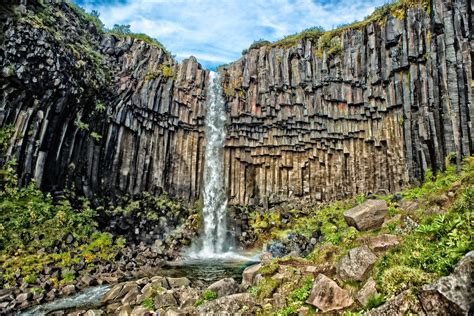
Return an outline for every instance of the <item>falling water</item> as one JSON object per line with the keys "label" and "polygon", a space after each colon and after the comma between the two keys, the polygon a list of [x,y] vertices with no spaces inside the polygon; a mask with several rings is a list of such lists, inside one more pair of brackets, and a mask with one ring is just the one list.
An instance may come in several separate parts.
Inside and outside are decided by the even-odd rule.
{"label": "falling water", "polygon": [[219,256],[232,249],[227,237],[227,229],[226,216],[227,200],[224,187],[224,161],[223,152],[225,136],[225,124],[226,120],[225,109],[225,102],[222,95],[222,88],[220,84],[219,75],[215,72],[210,73],[206,105],[207,107],[206,126],[205,135],[206,139],[204,177],[203,200],[204,202],[202,215],[203,213],[204,230],[197,251],[193,251],[191,256],[203,258],[214,257]]}

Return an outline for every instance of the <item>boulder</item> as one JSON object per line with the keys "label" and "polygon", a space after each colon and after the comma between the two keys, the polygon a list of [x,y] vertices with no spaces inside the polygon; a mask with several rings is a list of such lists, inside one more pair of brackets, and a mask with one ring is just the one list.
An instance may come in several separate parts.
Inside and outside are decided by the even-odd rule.
{"label": "boulder", "polygon": [[161,294],[156,295],[154,298],[154,303],[156,308],[162,308],[178,306],[178,303],[176,299],[173,294],[174,294],[174,292],[170,290],[167,291]]}
{"label": "boulder", "polygon": [[263,265],[259,264],[255,264],[255,265],[250,266],[245,269],[242,274],[242,286],[245,288],[247,288],[253,285],[255,277],[256,276],[258,271],[261,267]]}
{"label": "boulder", "polygon": [[[199,315],[238,315],[240,314],[249,315],[256,314],[251,312],[252,308],[255,304],[255,299],[248,293],[240,293],[226,296],[207,302],[204,304],[200,305],[197,309]],[[242,313],[245,307],[247,311],[246,313]]]}
{"label": "boulder", "polygon": [[127,304],[128,305],[123,305],[118,308],[115,312],[114,315],[123,316],[130,316],[132,312],[132,310],[131,306]]}
{"label": "boulder", "polygon": [[423,286],[419,293],[419,297],[424,310],[431,315],[472,315],[474,312],[474,295],[473,284],[474,262],[474,251],[471,251],[461,260],[457,264],[454,270],[450,275],[441,278],[431,284]]}
{"label": "boulder", "polygon": [[121,303],[125,305],[134,305],[136,302],[137,297],[140,293],[140,291],[138,287],[134,287],[129,290],[121,300]]}
{"label": "boulder", "polygon": [[31,299],[33,296],[33,294],[29,292],[27,293],[23,293],[19,294],[16,298],[16,302],[17,304],[21,304],[27,301],[31,300]]}
{"label": "boulder", "polygon": [[399,208],[404,211],[410,213],[415,212],[419,207],[419,203],[416,201],[408,200],[404,200],[399,203]]}
{"label": "boulder", "polygon": [[182,278],[167,278],[168,284],[169,284],[171,288],[179,288],[185,286],[189,286],[191,282],[190,281],[189,279],[185,277],[180,277]]}
{"label": "boulder", "polygon": [[360,281],[364,281],[366,279],[369,272],[377,260],[377,256],[371,252],[371,250],[365,245],[363,246],[351,249],[348,254],[343,257],[340,261],[337,268],[339,276],[344,280]]}
{"label": "boulder", "polygon": [[340,310],[351,306],[354,302],[353,300],[347,291],[339,287],[336,282],[335,282],[323,274],[319,274],[314,281],[312,289],[309,297],[306,302],[307,303],[316,307],[325,313],[326,312]]}
{"label": "boulder", "polygon": [[74,285],[70,284],[72,285],[67,285],[64,287],[62,289],[63,294],[67,295],[68,296],[73,294],[76,293],[76,289],[75,285]]}
{"label": "boulder", "polygon": [[381,235],[368,237],[361,240],[362,243],[367,245],[371,250],[378,254],[383,252],[387,250],[391,247],[398,245],[402,239],[398,236],[389,234],[383,234]]}
{"label": "boulder", "polygon": [[207,289],[216,293],[218,297],[220,297],[232,294],[239,292],[240,288],[239,284],[232,278],[224,278],[210,285]]}
{"label": "boulder", "polygon": [[102,303],[107,303],[116,300],[119,296],[120,293],[124,286],[124,285],[122,282],[121,284],[117,284],[110,289],[110,290],[105,293],[101,300]]}
{"label": "boulder", "polygon": [[362,288],[357,294],[356,299],[362,306],[366,306],[369,301],[369,299],[373,296],[377,294],[376,284],[374,280],[371,278],[369,278]]}
{"label": "boulder", "polygon": [[80,278],[82,279],[80,279],[83,284],[87,286],[93,286],[98,284],[96,279],[88,275],[85,275]]}
{"label": "boulder", "polygon": [[348,225],[356,227],[359,231],[363,231],[378,228],[383,224],[385,215],[386,215],[388,208],[386,201],[382,200],[366,200],[365,202],[355,207],[344,212],[344,217]]}

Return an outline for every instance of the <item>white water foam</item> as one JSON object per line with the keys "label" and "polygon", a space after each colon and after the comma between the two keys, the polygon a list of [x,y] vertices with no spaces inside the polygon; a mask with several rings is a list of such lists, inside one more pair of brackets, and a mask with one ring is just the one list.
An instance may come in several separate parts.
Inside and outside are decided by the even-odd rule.
{"label": "white water foam", "polygon": [[204,174],[203,197],[204,204],[202,213],[204,226],[202,235],[198,241],[191,249],[187,256],[194,259],[248,260],[248,258],[234,252],[234,244],[229,236],[228,232],[226,215],[227,205],[227,200],[224,183],[224,145],[226,134],[226,124],[225,102],[219,76],[216,72],[210,72],[206,104],[207,113],[205,122],[206,124],[205,134],[206,140]]}

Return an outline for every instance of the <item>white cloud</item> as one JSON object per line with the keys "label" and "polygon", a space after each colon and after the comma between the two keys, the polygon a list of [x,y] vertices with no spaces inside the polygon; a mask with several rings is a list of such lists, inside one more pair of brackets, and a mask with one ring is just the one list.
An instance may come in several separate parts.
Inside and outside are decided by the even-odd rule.
{"label": "white cloud", "polygon": [[[179,58],[185,58],[189,55],[195,55],[204,66],[214,66],[218,64],[230,62],[239,58],[242,50],[246,48],[255,40],[262,38],[273,41],[313,26],[322,26],[326,29],[330,29],[344,23],[349,23],[363,18],[371,13],[375,7],[384,4],[386,0],[258,0],[249,1],[229,0],[129,0],[124,4],[92,4],[93,0],[85,4],[86,10],[97,9],[101,14],[101,18],[108,28],[116,24],[131,24],[132,31],[144,33],[156,38]],[[75,0],[80,3],[86,0]]]}

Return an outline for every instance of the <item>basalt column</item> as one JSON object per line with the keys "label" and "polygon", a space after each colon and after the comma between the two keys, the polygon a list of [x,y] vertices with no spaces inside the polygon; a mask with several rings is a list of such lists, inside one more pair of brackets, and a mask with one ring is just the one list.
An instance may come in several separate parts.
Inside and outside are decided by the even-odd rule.
{"label": "basalt column", "polygon": [[340,45],[340,50],[332,53],[321,49],[311,39],[301,40],[291,47],[268,45],[251,50],[239,60],[225,68],[224,87],[229,106],[228,132],[225,157],[229,202],[236,204],[275,204],[285,201],[326,201],[340,199],[359,194],[393,192],[410,183],[417,182],[428,168],[436,170],[442,169],[446,155],[459,159],[473,152],[473,118],[471,76],[471,16],[467,1],[436,1],[431,2],[430,9],[412,8],[397,17],[390,16],[384,23],[371,23],[357,29],[349,29],[333,36]]}

